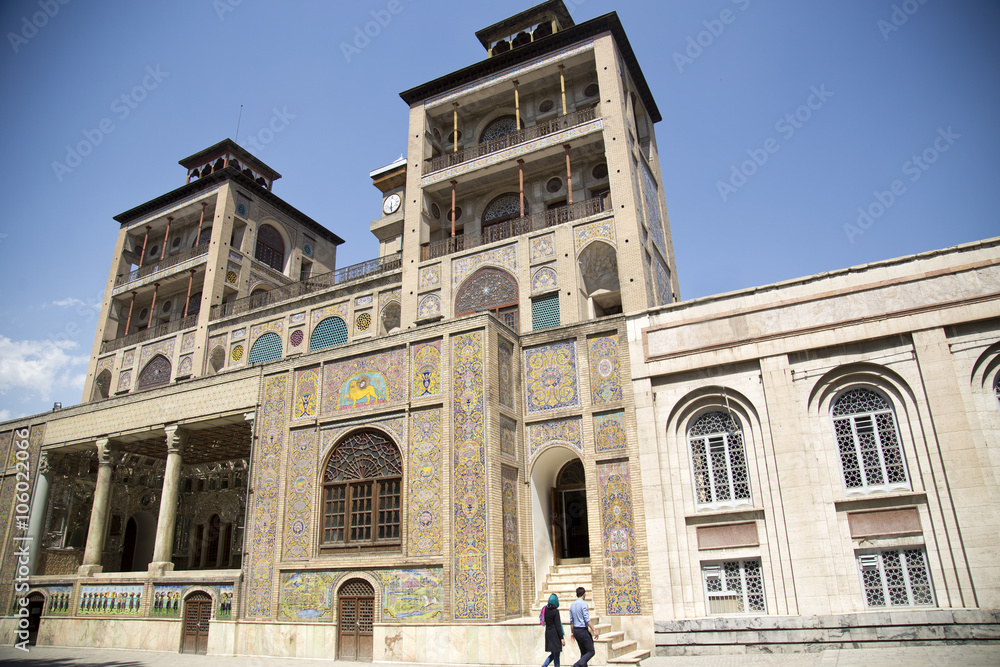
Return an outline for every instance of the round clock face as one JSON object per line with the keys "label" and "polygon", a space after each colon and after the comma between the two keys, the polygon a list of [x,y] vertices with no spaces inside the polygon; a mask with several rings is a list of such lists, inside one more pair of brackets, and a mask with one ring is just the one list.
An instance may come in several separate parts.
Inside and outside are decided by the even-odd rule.
{"label": "round clock face", "polygon": [[401,202],[400,194],[396,193],[391,195],[384,200],[383,207],[384,214],[391,214],[398,210]]}

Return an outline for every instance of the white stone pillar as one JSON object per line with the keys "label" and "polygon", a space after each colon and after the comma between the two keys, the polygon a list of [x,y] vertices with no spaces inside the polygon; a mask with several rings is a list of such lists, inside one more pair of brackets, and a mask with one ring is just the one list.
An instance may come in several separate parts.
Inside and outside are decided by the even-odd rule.
{"label": "white stone pillar", "polygon": [[33,494],[28,528],[29,546],[29,559],[28,566],[30,575],[36,574],[37,563],[42,541],[48,505],[48,499],[51,481],[51,469],[46,451],[42,451],[39,461],[39,472]]}
{"label": "white stone pillar", "polygon": [[77,573],[82,576],[89,576],[103,571],[102,558],[106,533],[112,477],[117,458],[117,449],[109,439],[105,438],[96,441],[99,467],[83,562]]}
{"label": "white stone pillar", "polygon": [[148,567],[149,575],[157,576],[173,570],[172,554],[175,529],[182,460],[182,451],[187,439],[187,433],[176,425],[170,425],[165,428],[166,436],[167,454],[152,561]]}

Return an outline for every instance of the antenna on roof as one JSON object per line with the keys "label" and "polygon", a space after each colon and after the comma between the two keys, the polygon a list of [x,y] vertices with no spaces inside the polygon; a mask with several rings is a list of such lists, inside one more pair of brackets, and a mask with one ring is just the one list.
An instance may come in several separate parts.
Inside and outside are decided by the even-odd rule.
{"label": "antenna on roof", "polygon": [[234,142],[238,142],[238,136],[242,113],[243,106],[241,103],[240,107],[240,111],[239,114],[237,127]]}

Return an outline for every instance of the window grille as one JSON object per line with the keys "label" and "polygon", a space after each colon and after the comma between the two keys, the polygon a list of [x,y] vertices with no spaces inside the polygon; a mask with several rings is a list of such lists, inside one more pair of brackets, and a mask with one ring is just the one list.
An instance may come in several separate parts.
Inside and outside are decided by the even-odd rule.
{"label": "window grille", "polygon": [[893,407],[888,398],[870,388],[856,387],[843,392],[833,404],[832,413],[835,434],[837,439],[845,487],[849,490],[868,491],[911,490]]}
{"label": "window grille", "polygon": [[689,428],[688,437],[691,455],[696,501],[699,506],[715,506],[751,503],[752,499],[742,431],[733,415],[721,411],[711,411],[700,416]]}
{"label": "window grille", "polygon": [[559,294],[557,291],[543,296],[538,297],[532,300],[532,328],[535,330],[558,326],[560,325]]}
{"label": "window grille", "polygon": [[858,561],[861,579],[866,598],[866,607],[909,606],[933,606],[935,602],[924,548],[912,549],[888,550],[870,554],[858,555]]}
{"label": "window grille", "polygon": [[275,332],[266,332],[257,339],[251,348],[249,358],[249,365],[265,363],[276,360],[281,359],[282,355],[282,345],[280,337]]}
{"label": "window grille", "polygon": [[402,461],[398,450],[393,443],[375,431],[364,431],[353,435],[336,447],[324,470],[324,544],[329,545],[388,542],[397,544],[400,538]]}
{"label": "window grille", "polygon": [[138,376],[137,385],[137,390],[142,390],[164,385],[169,383],[170,380],[172,367],[170,362],[164,355],[156,355],[143,369]]}
{"label": "window grille", "polygon": [[321,321],[313,331],[310,341],[310,351],[315,351],[346,344],[348,339],[348,333],[346,324],[340,317],[330,317]]}
{"label": "window grille", "polygon": [[506,306],[517,304],[519,297],[519,292],[517,282],[510,274],[503,270],[487,267],[477,271],[462,284],[455,299],[455,312],[456,316],[496,309]]}
{"label": "window grille", "polygon": [[709,614],[713,615],[766,613],[760,559],[747,559],[702,565],[702,571]]}

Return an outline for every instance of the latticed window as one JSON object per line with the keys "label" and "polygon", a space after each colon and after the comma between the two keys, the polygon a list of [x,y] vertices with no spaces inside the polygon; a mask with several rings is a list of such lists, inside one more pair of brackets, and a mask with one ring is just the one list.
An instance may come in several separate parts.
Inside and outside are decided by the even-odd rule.
{"label": "latticed window", "polygon": [[910,485],[893,407],[889,399],[880,393],[866,387],[855,387],[844,392],[833,402],[832,413],[835,434],[837,439],[845,486],[849,490],[867,491],[880,490],[910,490]]}
{"label": "latticed window", "polygon": [[517,281],[507,272],[499,269],[489,268],[484,268],[479,270],[464,282],[459,290],[455,300],[455,313],[457,317],[475,312],[492,311],[497,312],[500,308],[517,305],[519,296]]}
{"label": "latticed window", "polygon": [[276,360],[281,359],[282,355],[282,345],[280,337],[275,332],[266,332],[256,340],[251,349],[249,357],[249,365],[265,363]]}
{"label": "latticed window", "polygon": [[338,445],[330,457],[324,472],[324,533],[323,542],[326,546],[398,543],[400,538],[400,517],[402,464],[399,452],[393,443],[376,431],[362,431],[351,436]]}
{"label": "latticed window", "polygon": [[315,328],[310,339],[310,351],[315,351],[324,349],[335,346],[346,344],[348,339],[348,332],[346,324],[343,319],[336,317],[330,317],[321,321]]}
{"label": "latticed window", "polygon": [[560,324],[559,293],[556,292],[532,299],[532,326],[533,330],[537,330],[561,325]]}
{"label": "latticed window", "polygon": [[747,559],[708,564],[703,564],[702,569],[709,615],[735,614],[766,613],[761,564],[759,559]]}
{"label": "latticed window", "polygon": [[733,415],[721,411],[710,411],[701,416],[689,427],[688,438],[691,454],[696,499],[699,506],[714,506],[730,504],[743,504],[751,502],[751,492],[742,431]]}
{"label": "latticed window", "polygon": [[[520,217],[520,193],[505,193],[492,200],[485,208],[482,217],[482,227],[485,228],[491,225],[500,223],[515,218]],[[525,214],[528,214],[528,204],[525,199]]]}
{"label": "latticed window", "polygon": [[480,143],[483,143],[500,138],[517,131],[517,118],[513,115],[507,115],[498,118],[489,123],[480,136]]}
{"label": "latticed window", "polygon": [[933,606],[935,602],[924,548],[889,550],[858,556],[859,569],[868,607],[904,606]]}
{"label": "latticed window", "polygon": [[255,258],[280,272],[284,270],[284,242],[278,231],[269,225],[263,225],[258,229],[255,253]]}
{"label": "latticed window", "polygon": [[170,362],[164,355],[156,355],[143,369],[138,376],[137,385],[137,389],[142,390],[164,385],[169,383],[171,374],[172,367]]}

